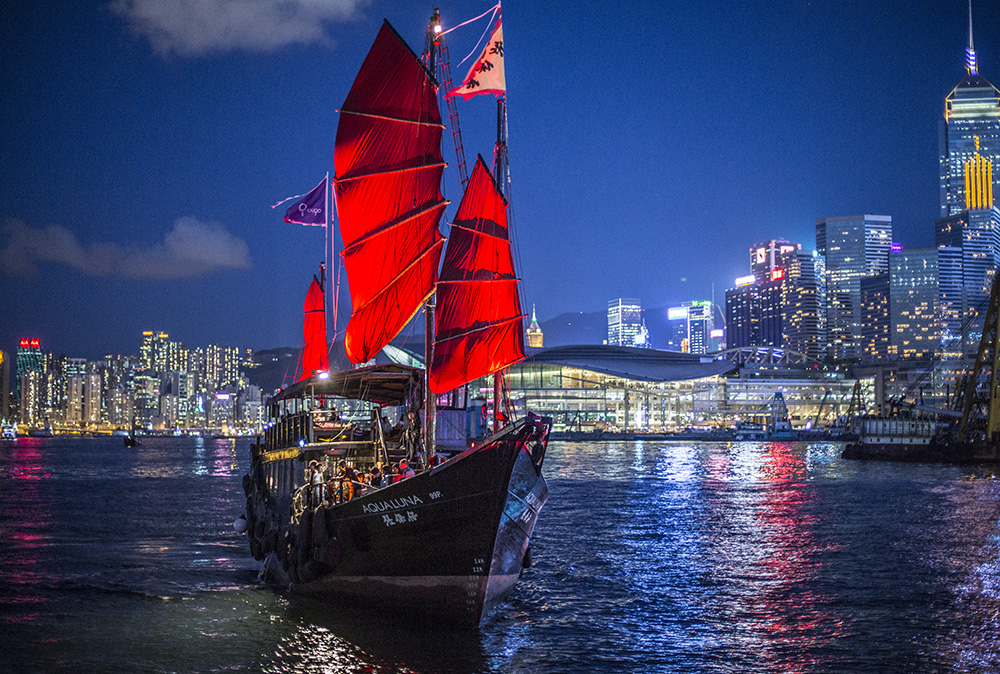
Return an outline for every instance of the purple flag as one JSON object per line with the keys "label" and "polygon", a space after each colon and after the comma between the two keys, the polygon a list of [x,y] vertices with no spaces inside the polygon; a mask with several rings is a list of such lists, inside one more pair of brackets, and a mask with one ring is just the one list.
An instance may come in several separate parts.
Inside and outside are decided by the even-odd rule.
{"label": "purple flag", "polygon": [[327,176],[318,185],[286,210],[284,222],[308,225],[327,226],[326,202]]}

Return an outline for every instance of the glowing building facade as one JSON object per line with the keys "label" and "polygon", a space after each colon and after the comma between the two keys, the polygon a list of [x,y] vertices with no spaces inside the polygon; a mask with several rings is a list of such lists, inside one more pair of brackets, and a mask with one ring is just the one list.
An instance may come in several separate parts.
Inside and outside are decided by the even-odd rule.
{"label": "glowing building facade", "polygon": [[826,276],[826,328],[829,355],[836,359],[861,357],[862,334],[861,278],[887,271],[892,232],[892,216],[863,214],[851,216],[823,218],[816,221],[816,236],[818,253],[824,257]]}
{"label": "glowing building facade", "polygon": [[944,115],[939,124],[940,216],[945,217],[976,208],[974,204],[977,195],[992,195],[1000,186],[1000,176],[997,171],[980,175],[985,179],[968,182],[968,172],[977,168],[969,163],[978,155],[987,162],[996,165],[1000,155],[1000,91],[979,73],[973,39],[971,6],[970,2],[968,45],[966,49],[966,74],[945,99]]}
{"label": "glowing building facade", "polygon": [[632,299],[620,298],[609,301],[607,317],[608,321],[608,333],[607,344],[618,346],[634,346],[636,338],[642,330],[642,312],[640,299]]}

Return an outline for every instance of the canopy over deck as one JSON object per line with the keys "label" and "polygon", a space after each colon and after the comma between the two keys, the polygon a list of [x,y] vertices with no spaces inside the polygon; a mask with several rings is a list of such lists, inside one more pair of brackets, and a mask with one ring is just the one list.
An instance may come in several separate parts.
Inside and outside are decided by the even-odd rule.
{"label": "canopy over deck", "polygon": [[316,375],[300,381],[284,389],[273,398],[271,402],[314,395],[335,396],[366,401],[388,406],[402,405],[414,398],[414,390],[419,387],[422,380],[421,371],[416,368],[395,364],[384,364],[332,373],[325,380]]}

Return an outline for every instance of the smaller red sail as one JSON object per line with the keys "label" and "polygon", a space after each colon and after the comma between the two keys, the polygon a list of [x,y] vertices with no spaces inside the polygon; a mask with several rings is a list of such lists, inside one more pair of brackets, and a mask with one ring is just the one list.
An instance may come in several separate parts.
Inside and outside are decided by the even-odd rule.
{"label": "smaller red sail", "polygon": [[438,285],[434,351],[429,377],[431,391],[437,394],[452,390],[470,381],[496,372],[525,358],[521,307],[508,234],[506,204],[481,156],[477,161],[453,223]]}
{"label": "smaller red sail", "polygon": [[304,340],[302,352],[302,373],[298,381],[306,379],[318,372],[324,372],[329,370],[329,360],[326,330],[326,322],[324,306],[324,294],[320,284],[314,276],[305,300],[304,305],[303,336]]}

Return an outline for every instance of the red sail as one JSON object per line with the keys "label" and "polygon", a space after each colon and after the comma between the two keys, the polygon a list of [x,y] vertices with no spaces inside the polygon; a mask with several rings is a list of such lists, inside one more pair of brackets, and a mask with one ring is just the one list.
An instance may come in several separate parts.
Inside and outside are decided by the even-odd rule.
{"label": "red sail", "polygon": [[523,318],[508,236],[506,204],[480,155],[453,223],[438,288],[434,354],[429,378],[431,390],[437,394],[449,391],[477,378],[494,373],[524,358]]}
{"label": "red sail", "polygon": [[442,196],[440,186],[444,164],[440,149],[442,126],[434,80],[388,22],[384,22],[341,110],[334,155],[337,172],[335,192],[344,248],[343,253],[353,309],[345,338],[346,354],[356,364],[370,360],[399,333],[434,289],[443,241],[437,225],[447,202]]}
{"label": "red sail", "polygon": [[329,371],[329,365],[323,290],[314,276],[304,303],[303,335],[304,339],[302,353],[302,373],[298,380],[305,379],[318,372]]}

